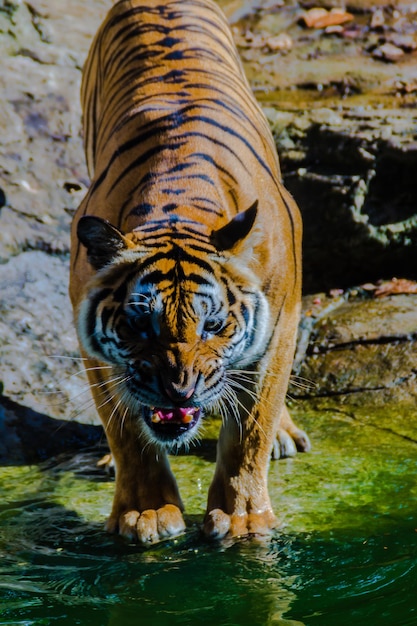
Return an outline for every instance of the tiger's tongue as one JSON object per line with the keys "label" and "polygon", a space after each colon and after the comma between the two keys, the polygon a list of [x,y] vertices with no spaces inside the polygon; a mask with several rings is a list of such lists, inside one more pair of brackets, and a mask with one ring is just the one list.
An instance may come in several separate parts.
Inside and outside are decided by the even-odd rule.
{"label": "tiger's tongue", "polygon": [[155,408],[151,417],[151,421],[154,423],[165,422],[178,422],[186,424],[191,422],[199,409],[195,407],[178,407],[171,409],[161,409]]}

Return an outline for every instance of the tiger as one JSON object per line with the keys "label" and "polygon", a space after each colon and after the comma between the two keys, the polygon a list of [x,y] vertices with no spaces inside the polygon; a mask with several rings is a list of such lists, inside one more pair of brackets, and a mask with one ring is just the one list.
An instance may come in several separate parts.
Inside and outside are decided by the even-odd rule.
{"label": "tiger", "polygon": [[274,140],[266,119],[249,86],[225,16],[213,0],[117,0],[94,37],[83,71],[81,90],[86,160],[91,184],[74,217],[71,235],[70,293],[80,347],[95,404],[105,430],[115,467],[115,493],[106,529],[146,546],[185,532],[184,507],[167,455],[196,441],[213,415],[221,418],[217,446],[217,459],[201,527],[206,538],[220,539],[250,535],[267,536],[278,525],[268,490],[268,463],[278,440],[282,455],[310,449],[308,435],[293,423],[285,404],[295,347],[301,297],[301,216],[295,201],[284,187]]}

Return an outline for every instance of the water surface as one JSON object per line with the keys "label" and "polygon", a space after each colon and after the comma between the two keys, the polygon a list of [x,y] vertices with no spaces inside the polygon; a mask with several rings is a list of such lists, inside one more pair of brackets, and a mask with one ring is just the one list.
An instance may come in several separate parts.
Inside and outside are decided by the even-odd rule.
{"label": "water surface", "polygon": [[304,424],[312,435],[314,447],[311,453],[271,464],[270,481],[275,509],[283,525],[269,541],[243,540],[221,544],[204,542],[198,530],[204,510],[206,490],[213,470],[212,443],[171,460],[186,504],[188,529],[184,536],[146,550],[103,532],[102,527],[111,505],[113,483],[94,469],[99,452],[86,453],[39,466],[0,468],[0,624],[26,625],[140,625],[298,626],[336,626],[352,625],[405,626],[417,623],[417,545],[416,464],[415,443],[367,424],[355,424],[335,413],[304,415]]}

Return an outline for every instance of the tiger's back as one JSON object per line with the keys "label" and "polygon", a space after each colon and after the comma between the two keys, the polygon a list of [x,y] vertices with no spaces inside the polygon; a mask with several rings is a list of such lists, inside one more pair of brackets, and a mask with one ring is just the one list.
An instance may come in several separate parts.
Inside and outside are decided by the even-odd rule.
{"label": "tiger's back", "polygon": [[[268,223],[267,232],[287,230],[294,241],[294,247],[299,246],[299,220],[297,210],[281,187],[278,160],[267,122],[249,88],[227,24],[219,8],[206,0],[183,0],[162,4],[156,1],[144,3],[126,0],[116,3],[96,37],[85,68],[82,89],[87,163],[93,181],[87,199],[79,213],[99,214],[127,233],[151,219],[161,219],[173,214],[200,221],[216,229],[244,207],[249,207],[257,198]],[[276,205],[276,195],[282,196],[281,203],[287,204],[284,221]]]}
{"label": "tiger's back", "polygon": [[[211,0],[149,1],[121,0],[114,5],[95,38],[84,71],[82,91],[87,164],[93,182],[75,217],[72,231],[71,295],[79,330],[81,346],[93,369],[112,361],[112,351],[99,346],[88,335],[100,336],[92,317],[97,315],[99,296],[90,294],[113,291],[111,305],[100,304],[101,328],[111,320],[113,335],[117,326],[114,291],[134,299],[128,281],[143,280],[143,267],[152,266],[153,288],[140,296],[152,301],[158,320],[152,322],[158,345],[152,343],[151,374],[172,399],[173,387],[183,381],[183,398],[175,397],[174,416],[190,407],[189,417],[204,407],[207,389],[199,395],[197,380],[217,381],[216,363],[222,361],[222,369],[249,367],[248,384],[220,438],[216,474],[210,491],[206,526],[209,533],[222,535],[224,523],[234,535],[233,515],[244,516],[247,533],[274,522],[266,487],[266,467],[279,423],[292,361],[299,308],[301,277],[300,245],[301,227],[298,209],[282,185],[274,143],[265,118],[249,88],[225,17]],[[120,420],[120,406],[126,403],[124,437],[106,432],[118,467],[115,502],[109,527],[127,534],[161,536],[154,528],[139,531],[143,509],[161,510],[168,505],[182,506],[166,461],[154,471],[169,488],[157,489],[158,498],[137,495],[138,489],[143,491],[141,461],[133,460],[132,437],[140,420],[132,416],[134,402],[126,401],[126,390],[105,408],[96,388],[107,388],[103,376],[91,368],[90,382],[104,424]],[[235,324],[214,332],[196,331],[208,305],[212,307],[217,284]],[[225,364],[233,342],[246,323],[249,328],[241,356]],[[285,412],[287,430],[301,448],[304,434],[296,429]],[[111,350],[119,351],[117,368],[127,340],[121,331]],[[134,526],[121,520],[129,511],[138,511]],[[160,400],[162,421],[168,419],[167,397]],[[127,377],[132,375],[133,349],[129,343]],[[107,220],[115,229],[110,228],[83,216]],[[174,284],[182,276],[183,288],[171,289],[170,275]],[[244,496],[250,479],[257,493]],[[139,365],[141,384],[146,385],[143,365]],[[138,412],[143,402],[156,406],[139,395]],[[231,486],[231,475],[238,475],[238,485]],[[222,511],[219,523],[210,511]],[[102,343],[113,340],[102,331]],[[249,511],[260,511],[248,522]],[[149,293],[159,291],[159,299]]]}

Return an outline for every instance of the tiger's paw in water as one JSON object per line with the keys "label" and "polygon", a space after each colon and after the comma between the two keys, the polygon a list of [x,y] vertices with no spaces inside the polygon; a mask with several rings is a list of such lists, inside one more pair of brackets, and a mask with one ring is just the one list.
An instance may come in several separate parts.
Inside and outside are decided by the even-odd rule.
{"label": "tiger's paw in water", "polygon": [[220,509],[214,509],[206,514],[203,526],[203,532],[208,538],[215,539],[222,539],[226,537],[236,538],[250,535],[263,536],[269,536],[271,532],[278,524],[277,520],[273,512],[269,509],[261,513],[235,514],[229,515]]}
{"label": "tiger's paw in water", "polygon": [[185,525],[181,510],[176,506],[171,504],[167,504],[157,509],[148,509],[140,513],[135,510],[128,511],[118,516],[112,515],[109,519],[106,526],[106,530],[111,533],[118,533],[122,536],[131,541],[137,542],[143,545],[151,545],[159,541],[177,536],[183,533],[185,529]]}

